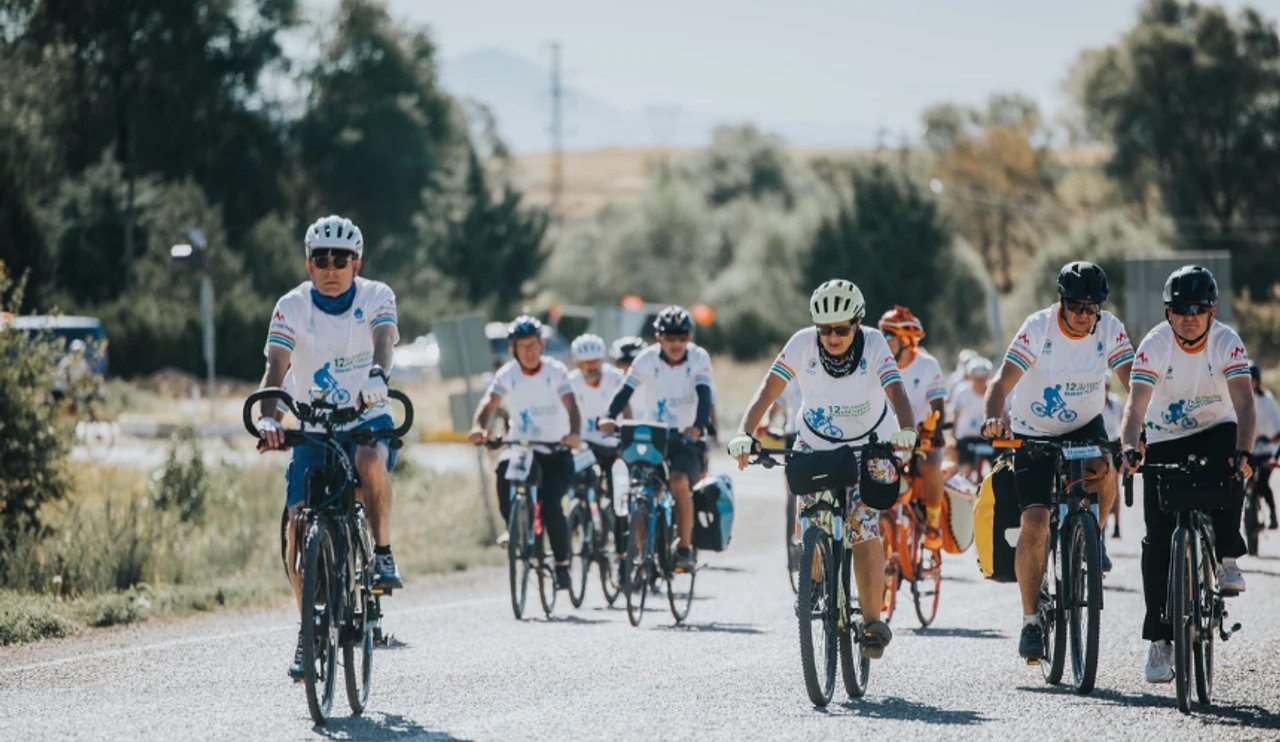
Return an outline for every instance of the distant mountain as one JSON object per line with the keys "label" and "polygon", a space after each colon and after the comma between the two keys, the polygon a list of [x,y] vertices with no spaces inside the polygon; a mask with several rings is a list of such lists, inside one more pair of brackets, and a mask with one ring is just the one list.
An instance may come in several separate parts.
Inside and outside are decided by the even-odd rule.
{"label": "distant mountain", "polygon": [[[502,49],[494,48],[472,52],[441,62],[441,80],[447,91],[463,99],[473,99],[487,105],[496,117],[500,134],[516,152],[537,152],[551,149],[550,123],[549,70],[543,66]],[[621,111],[585,90],[566,88],[563,112],[565,148],[577,150],[610,147],[647,147],[658,146],[699,147],[708,144],[713,129],[718,125],[745,123],[738,119],[666,105],[656,104],[637,111]],[[763,128],[782,137],[789,145],[799,147],[863,147],[874,145],[874,134],[863,129],[806,122],[757,122]]]}

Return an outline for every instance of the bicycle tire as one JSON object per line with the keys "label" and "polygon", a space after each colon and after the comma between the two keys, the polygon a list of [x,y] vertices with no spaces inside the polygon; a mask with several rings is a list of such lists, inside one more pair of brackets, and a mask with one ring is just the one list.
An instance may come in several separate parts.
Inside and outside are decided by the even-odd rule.
{"label": "bicycle tire", "polygon": [[1091,692],[1095,685],[1099,646],[1100,618],[1102,599],[1101,558],[1098,530],[1092,514],[1081,513],[1073,517],[1069,533],[1070,549],[1070,576],[1065,582],[1069,596],[1069,628],[1073,679],[1077,694],[1085,695]]}
{"label": "bicycle tire", "polygon": [[629,623],[634,627],[638,627],[642,619],[649,587],[647,543],[647,532],[649,520],[647,503],[640,501],[635,503],[630,520],[630,531],[627,541],[627,550],[623,565],[623,587]]}
{"label": "bicycle tire", "polygon": [[880,536],[885,554],[884,565],[885,578],[881,612],[881,618],[887,624],[891,624],[896,606],[897,591],[902,579],[901,569],[896,555],[897,551],[895,547],[896,529],[892,521],[888,518],[882,516],[879,523],[880,529]]}
{"label": "bicycle tire", "polygon": [[1215,592],[1211,587],[1216,581],[1212,560],[1207,557],[1212,551],[1204,533],[1200,533],[1198,537],[1200,541],[1200,555],[1199,585],[1197,591],[1197,624],[1199,628],[1199,634],[1193,646],[1193,660],[1197,699],[1199,703],[1206,706],[1211,705],[1212,699],[1214,668],[1214,650],[1217,632],[1221,617]]}
{"label": "bicycle tire", "polygon": [[847,614],[846,630],[839,633],[839,649],[843,683],[846,693],[851,700],[863,697],[868,690],[870,679],[871,660],[863,655],[857,646],[861,641],[863,625],[857,596],[856,581],[851,578],[851,552],[846,551],[840,577],[845,589],[846,603],[843,608]]}
{"label": "bicycle tire", "polygon": [[[804,535],[796,614],[798,624],[802,670],[808,697],[816,707],[826,707],[830,702],[834,693],[838,647],[836,605],[836,577],[830,535],[820,527],[811,526]],[[816,622],[819,630],[819,641],[815,642],[814,630]]]}
{"label": "bicycle tire", "polygon": [[801,543],[796,538],[796,531],[798,527],[796,514],[797,506],[796,497],[792,496],[788,489],[787,501],[785,510],[786,525],[785,553],[787,560],[788,576],[793,595],[798,593],[798,574]]}
{"label": "bicycle tire", "polygon": [[[1259,535],[1262,528],[1259,499],[1255,491],[1252,477],[1245,487],[1244,500],[1245,504],[1244,515],[1244,529],[1246,540],[1247,554],[1251,556],[1258,556]],[[1254,476],[1265,476],[1265,474],[1259,475]]]}
{"label": "bicycle tire", "polygon": [[[370,617],[374,615],[371,572],[366,551],[362,542],[352,544],[354,555],[356,598],[359,612],[350,611],[349,625],[351,629],[350,641],[344,643],[342,653],[347,699],[353,714],[358,715],[366,708],[370,694],[374,637]],[[358,647],[360,656],[355,655]]]}
{"label": "bicycle tire", "polygon": [[[694,588],[696,580],[696,569],[685,572],[678,572],[675,568],[676,550],[678,542],[674,527],[667,527],[664,522],[661,529],[665,540],[664,552],[667,556],[663,569],[666,579],[666,589],[669,606],[672,614],[678,624],[684,621],[689,614],[694,596]],[[696,564],[696,548],[694,552]]]}
{"label": "bicycle tire", "polygon": [[1186,713],[1190,712],[1192,685],[1191,679],[1192,607],[1191,603],[1193,592],[1190,582],[1195,572],[1192,562],[1191,543],[1185,528],[1179,527],[1174,533],[1171,565],[1170,594],[1171,609],[1169,618],[1173,633],[1175,686],[1176,701],[1179,711]]}
{"label": "bicycle tire", "polygon": [[554,566],[555,560],[553,556],[549,557],[552,552],[550,545],[550,538],[548,530],[544,527],[541,537],[535,536],[535,551],[538,561],[537,575],[540,601],[545,617],[550,618],[554,611],[556,605],[558,592],[555,582]]}
{"label": "bicycle tire", "polygon": [[529,536],[531,529],[529,521],[529,511],[525,498],[513,496],[509,515],[508,536],[509,584],[513,614],[517,620],[523,620],[527,599],[530,566],[527,553]]}
{"label": "bicycle tire", "polygon": [[[1046,656],[1041,663],[1042,676],[1047,684],[1056,685],[1060,683],[1064,672],[1068,633],[1066,615],[1063,609],[1063,586],[1060,574],[1058,559],[1058,548],[1053,548],[1047,561],[1045,580],[1042,584],[1041,607],[1041,620]],[[1050,538],[1057,539],[1056,530],[1051,528]]]}
{"label": "bicycle tire", "polygon": [[913,529],[911,558],[913,563],[911,574],[910,589],[916,614],[922,628],[929,627],[936,617],[940,599],[942,558],[939,550],[925,548],[923,534],[919,529]]}
{"label": "bicycle tire", "polygon": [[592,547],[593,529],[589,514],[580,500],[575,502],[569,513],[567,520],[570,550],[570,566],[571,586],[569,592],[570,601],[574,608],[579,608],[584,602],[589,575],[593,561],[592,556]]}
{"label": "bicycle tire", "polygon": [[336,606],[334,583],[334,558],[331,537],[324,519],[317,518],[309,526],[304,548],[301,616],[304,653],[304,683],[309,711],[315,724],[322,725],[326,723],[332,708],[335,684],[337,645]]}
{"label": "bicycle tire", "polygon": [[615,559],[619,545],[616,541],[616,517],[612,511],[612,504],[601,508],[601,532],[597,533],[597,542],[596,557],[598,564],[602,592],[608,606],[613,607],[621,593],[620,567]]}

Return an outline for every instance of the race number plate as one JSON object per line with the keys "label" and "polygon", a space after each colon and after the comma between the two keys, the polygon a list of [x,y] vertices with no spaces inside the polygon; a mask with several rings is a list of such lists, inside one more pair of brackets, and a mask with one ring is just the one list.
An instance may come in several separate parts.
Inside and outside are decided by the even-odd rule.
{"label": "race number plate", "polygon": [[579,473],[589,469],[596,464],[596,457],[593,451],[588,448],[575,453],[574,458],[574,465],[575,473]]}
{"label": "race number plate", "polygon": [[1096,458],[1102,457],[1102,451],[1097,445],[1092,446],[1062,447],[1062,455],[1065,460],[1076,460]]}
{"label": "race number plate", "polygon": [[513,481],[522,481],[528,478],[532,469],[534,458],[533,453],[529,448],[513,447],[509,448],[506,456],[507,464],[506,479]]}

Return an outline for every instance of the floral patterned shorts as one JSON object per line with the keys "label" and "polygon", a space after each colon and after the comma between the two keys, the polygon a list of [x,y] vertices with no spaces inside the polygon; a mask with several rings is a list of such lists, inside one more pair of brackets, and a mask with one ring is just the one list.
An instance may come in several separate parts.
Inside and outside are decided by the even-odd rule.
{"label": "floral patterned shorts", "polygon": [[[846,490],[846,501],[848,505],[845,520],[846,524],[845,539],[847,545],[853,545],[879,539],[880,535],[878,527],[880,512],[863,504],[856,485]],[[798,512],[817,500],[815,495],[800,495],[798,499]],[[809,452],[814,450],[801,440],[797,439],[795,449],[802,452]]]}

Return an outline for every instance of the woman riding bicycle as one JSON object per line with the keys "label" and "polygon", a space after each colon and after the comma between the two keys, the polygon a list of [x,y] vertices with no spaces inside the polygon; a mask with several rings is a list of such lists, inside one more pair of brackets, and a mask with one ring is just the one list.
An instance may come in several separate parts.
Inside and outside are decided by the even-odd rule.
{"label": "woman riding bicycle", "polygon": [[[1224,472],[1229,466],[1242,481],[1250,476],[1249,456],[1254,442],[1255,416],[1247,353],[1236,331],[1215,320],[1218,286],[1207,268],[1187,265],[1171,273],[1164,286],[1165,322],[1150,331],[1140,344],[1122,424],[1123,470],[1131,474],[1143,460],[1152,463],[1179,463],[1191,455],[1207,457],[1210,467]],[[1143,516],[1146,532],[1142,545],[1142,572],[1146,610],[1142,636],[1151,642],[1145,674],[1149,682],[1161,683],[1173,681],[1173,628],[1160,618],[1167,598],[1171,537],[1175,524],[1175,516],[1160,509],[1153,488],[1144,488]],[[1247,552],[1240,530],[1242,505],[1239,494],[1224,492],[1221,496],[1235,499],[1228,508],[1211,511],[1217,553],[1222,561],[1218,580],[1223,596],[1245,591],[1245,583],[1235,560]],[[1182,410],[1172,424],[1165,415],[1175,405]],[[1194,426],[1181,423],[1184,417],[1194,421]],[[1145,428],[1146,447],[1140,438]]]}
{"label": "woman riding bicycle", "polygon": [[[873,433],[901,449],[912,450],[917,440],[911,404],[892,353],[881,332],[860,326],[866,310],[862,293],[852,282],[838,279],[825,282],[815,290],[809,302],[813,327],[802,329],[792,336],[762,381],[728,449],[743,469],[758,442],[749,434],[790,382],[798,383],[802,396],[796,447],[800,451],[828,450],[865,441]],[[864,505],[855,486],[847,491],[849,537],[852,542],[853,568],[862,615],[867,620],[863,638],[864,653],[869,657],[880,657],[893,635],[880,616],[884,584],[884,556],[878,528],[879,512]],[[820,431],[808,423],[814,418],[817,411],[842,433],[838,436],[829,435],[830,427]]]}

